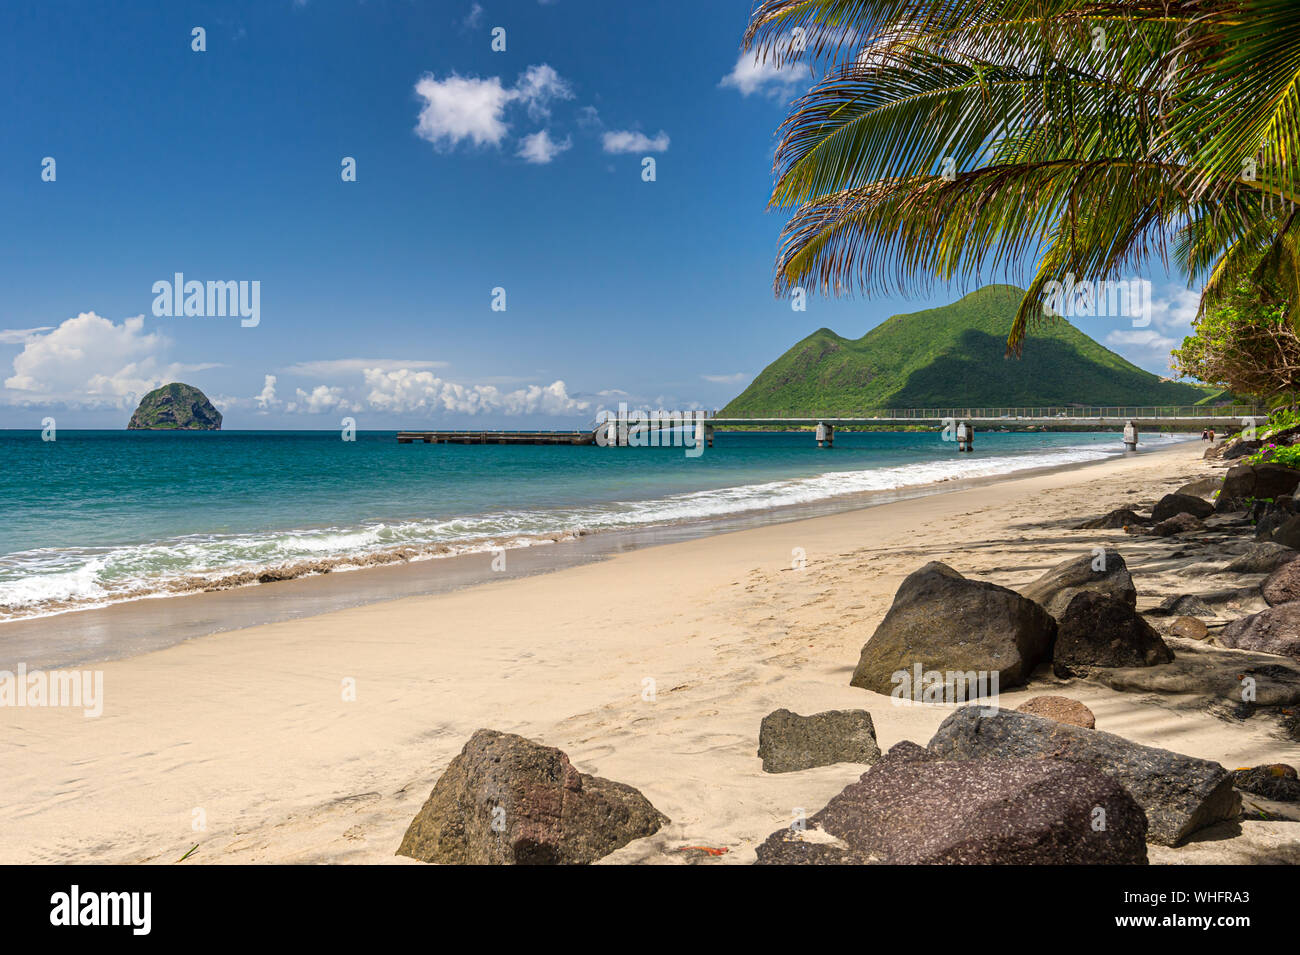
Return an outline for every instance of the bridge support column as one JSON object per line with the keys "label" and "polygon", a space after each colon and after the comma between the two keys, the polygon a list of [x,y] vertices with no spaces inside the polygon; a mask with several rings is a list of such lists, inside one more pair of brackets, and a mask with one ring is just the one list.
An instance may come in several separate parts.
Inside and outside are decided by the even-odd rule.
{"label": "bridge support column", "polygon": [[1131,420],[1125,424],[1123,431],[1123,440],[1126,450],[1136,452],[1139,438],[1137,427],[1135,422]]}
{"label": "bridge support column", "polygon": [[957,450],[960,452],[973,452],[974,430],[973,423],[962,421],[957,424],[956,433]]}
{"label": "bridge support column", "polygon": [[704,430],[705,439],[707,448],[714,448],[714,427],[711,425],[705,425]]}
{"label": "bridge support column", "polygon": [[823,422],[819,422],[816,428],[816,437],[818,448],[833,448],[834,434],[834,426]]}

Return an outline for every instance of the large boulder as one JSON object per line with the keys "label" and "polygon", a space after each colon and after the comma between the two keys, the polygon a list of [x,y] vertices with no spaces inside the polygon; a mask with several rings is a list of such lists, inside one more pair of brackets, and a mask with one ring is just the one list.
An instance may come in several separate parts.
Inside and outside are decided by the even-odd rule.
{"label": "large boulder", "polygon": [[1046,656],[1055,633],[1055,622],[1039,605],[1011,590],[986,582],[970,580],[941,562],[931,562],[907,577],[897,591],[890,610],[862,650],[850,685],[889,695],[899,684],[896,674],[911,674],[915,668],[962,673],[997,672],[1001,688],[1023,683],[1037,664]]}
{"label": "large boulder", "polygon": [[1261,586],[1261,594],[1270,607],[1300,599],[1300,563],[1289,562],[1274,570]]}
{"label": "large boulder", "polygon": [[624,784],[578,772],[562,751],[510,734],[480,728],[448,766],[408,828],[397,853],[426,862],[449,864],[589,864],[638,838],[652,835],[669,821],[637,790]]}
{"label": "large boulder", "polygon": [[1174,846],[1204,827],[1239,816],[1241,805],[1230,773],[1218,763],[1142,745],[1103,731],[1085,729],[1027,714],[1003,710],[991,714],[979,707],[968,706],[957,710],[943,722],[927,748],[937,759],[1036,759],[1069,760],[1090,765],[1114,777],[1145,811],[1149,825],[1147,841]]}
{"label": "large boulder", "polygon": [[156,389],[145,395],[133,413],[127,426],[129,430],[198,430],[213,431],[220,430],[223,419],[222,415],[199,389],[184,383],[174,382]]}
{"label": "large boulder", "polygon": [[1006,760],[942,761],[894,756],[889,756],[836,796],[801,829],[787,828],[775,832],[757,848],[757,864],[1144,864],[1147,860],[1145,841],[1147,823],[1141,808],[1117,781],[1091,766],[1055,760]]}
{"label": "large boulder", "polygon": [[1280,496],[1293,494],[1300,483],[1300,470],[1274,463],[1263,463],[1255,465],[1245,464],[1234,466],[1228,470],[1215,505],[1217,511],[1240,509],[1248,499],[1275,499]]}
{"label": "large boulder", "polygon": [[1223,572],[1243,574],[1268,573],[1300,556],[1300,551],[1272,541],[1253,544],[1243,553],[1226,565]]}
{"label": "large boulder", "polygon": [[758,756],[763,760],[762,770],[769,773],[783,773],[839,763],[873,764],[881,755],[870,714],[864,710],[827,711],[804,717],[786,709],[778,709],[764,718],[760,726]]}
{"label": "large boulder", "polygon": [[1300,516],[1287,516],[1268,532],[1268,540],[1280,545],[1294,549],[1300,549]]}
{"label": "large boulder", "polygon": [[1044,695],[1031,698],[1018,706],[1016,711],[1055,720],[1088,729],[1095,728],[1095,717],[1091,710],[1081,702],[1066,697],[1051,695]]}
{"label": "large boulder", "polygon": [[1223,476],[1207,476],[1188,483],[1177,489],[1176,494],[1193,496],[1200,498],[1209,498],[1215,495],[1223,486]]}
{"label": "large boulder", "polygon": [[1204,518],[1210,516],[1214,511],[1213,505],[1199,497],[1178,493],[1174,493],[1163,496],[1152,508],[1152,521],[1158,523],[1180,514],[1190,514],[1197,518]]}
{"label": "large boulder", "polygon": [[1251,650],[1287,656],[1300,661],[1300,603],[1290,602],[1271,607],[1266,610],[1235,620],[1224,627],[1217,635],[1218,642],[1228,648]]}
{"label": "large boulder", "polygon": [[1044,607],[1054,618],[1059,619],[1074,596],[1081,591],[1094,591],[1111,596],[1135,607],[1137,594],[1123,557],[1116,550],[1106,549],[1102,553],[1082,555],[1065,560],[1048,571],[1035,581],[1019,590],[1022,595]]}
{"label": "large boulder", "polygon": [[1054,673],[1060,678],[1085,677],[1096,667],[1123,667],[1150,666],[1173,661],[1173,653],[1150,624],[1128,604],[1103,594],[1085,591],[1075,595],[1060,620],[1052,660]]}

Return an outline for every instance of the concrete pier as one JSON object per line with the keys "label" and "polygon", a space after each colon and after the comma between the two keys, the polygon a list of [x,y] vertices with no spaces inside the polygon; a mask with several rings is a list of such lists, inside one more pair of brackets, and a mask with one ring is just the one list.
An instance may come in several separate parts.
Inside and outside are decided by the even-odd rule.
{"label": "concrete pier", "polygon": [[1139,440],[1139,436],[1136,422],[1130,420],[1125,425],[1123,431],[1123,440],[1126,450],[1136,452]]}
{"label": "concrete pier", "polygon": [[816,439],[818,448],[833,448],[834,440],[834,426],[823,422],[819,422],[816,428]]}
{"label": "concrete pier", "polygon": [[973,423],[966,421],[962,421],[957,424],[956,431],[957,452],[973,452],[974,434],[975,431]]}

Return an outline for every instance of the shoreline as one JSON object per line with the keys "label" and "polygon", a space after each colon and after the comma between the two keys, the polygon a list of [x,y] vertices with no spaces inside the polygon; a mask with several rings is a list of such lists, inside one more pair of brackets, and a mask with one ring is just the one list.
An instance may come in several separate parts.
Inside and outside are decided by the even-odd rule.
{"label": "shoreline", "polygon": [[[1060,560],[1099,545],[1117,546],[1129,562],[1144,610],[1184,579],[1167,540],[1107,531],[1070,531],[1074,523],[1125,503],[1138,506],[1209,470],[1195,445],[1139,455],[838,513],[650,547],[556,571],[238,630],[103,664],[104,712],[97,720],[63,708],[0,709],[0,767],[11,788],[0,822],[13,836],[0,846],[0,862],[174,863],[198,844],[185,863],[418,863],[394,855],[403,833],[448,762],[480,726],[515,733],[564,749],[577,769],[635,786],[672,822],[609,856],[607,863],[689,864],[681,846],[716,846],[727,850],[707,863],[745,864],[768,833],[787,825],[793,808],[817,809],[864,770],[845,763],[778,775],[762,773],[756,753],[759,722],[773,710],[867,709],[883,750],[904,739],[925,743],[950,709],[893,706],[889,697],[848,686],[851,670],[903,578],[929,560],[943,560],[967,576],[1020,587]],[[1048,674],[1000,696],[1011,709],[1034,694],[1064,693],[1093,709],[1098,729],[1233,766],[1300,761],[1300,745],[1278,740],[1263,722],[1231,723],[1172,697],[1120,692],[1092,682],[1056,680]],[[1179,849],[1149,846],[1153,863],[1300,861],[1300,823],[1283,819],[1216,826]]]}
{"label": "shoreline", "polygon": [[[256,571],[241,573],[244,583],[171,592],[156,591],[99,605],[75,606],[32,616],[0,620],[0,670],[24,663],[30,667],[54,668],[124,659],[200,637],[409,597],[441,594],[490,582],[548,573],[644,548],[881,506],[896,501],[946,494],[1032,476],[1101,465],[1133,455],[1113,452],[1104,459],[1030,467],[975,477],[955,477],[884,490],[856,491],[803,503],[641,526],[532,536],[525,545],[504,546],[500,561],[491,541],[465,542],[464,552],[427,553],[414,558],[356,562],[340,557],[330,569],[260,582]],[[1175,442],[1137,452],[1138,457],[1171,453],[1191,442]]]}

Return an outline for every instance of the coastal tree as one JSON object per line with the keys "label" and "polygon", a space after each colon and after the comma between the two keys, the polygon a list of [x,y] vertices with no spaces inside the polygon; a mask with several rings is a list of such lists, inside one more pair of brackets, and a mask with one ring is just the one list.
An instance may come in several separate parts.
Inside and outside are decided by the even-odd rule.
{"label": "coastal tree", "polygon": [[1043,290],[1066,275],[1089,281],[1120,280],[1150,256],[1179,265],[1190,281],[1205,281],[1201,311],[1228,295],[1263,261],[1287,284],[1291,320],[1300,319],[1300,293],[1297,151],[1300,147],[1300,3],[1282,0],[762,0],[752,14],[744,46],[777,65],[809,62],[822,77],[793,104],[779,135],[771,206],[792,210],[776,265],[776,291],[805,287],[831,293],[915,290],[935,281],[964,280],[1034,264],[1009,335],[1008,350],[1019,353],[1027,330],[1044,319]]}

